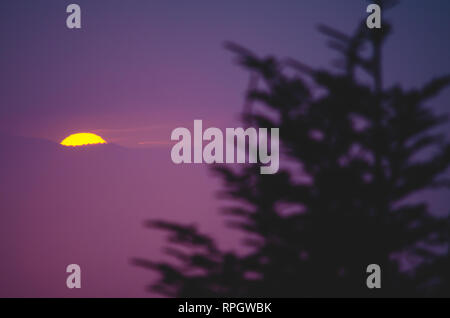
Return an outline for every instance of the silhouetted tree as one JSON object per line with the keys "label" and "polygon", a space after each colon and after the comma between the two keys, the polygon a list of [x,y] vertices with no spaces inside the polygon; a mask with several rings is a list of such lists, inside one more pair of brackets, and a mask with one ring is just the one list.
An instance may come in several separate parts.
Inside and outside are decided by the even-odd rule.
{"label": "silhouetted tree", "polygon": [[[331,47],[340,53],[339,72],[314,69],[294,60],[280,60],[272,57],[262,58],[235,44],[227,44],[227,48],[236,54],[239,63],[253,74],[242,121],[247,125],[257,127],[279,127],[283,153],[282,169],[274,175],[261,175],[257,164],[234,167],[216,166],[215,170],[224,181],[225,194],[236,204],[225,211],[229,218],[229,225],[247,234],[245,242],[252,251],[243,256],[219,250],[213,239],[198,232],[195,226],[177,224],[161,221],[150,221],[149,227],[167,230],[172,247],[167,250],[178,262],[158,262],[136,259],[135,264],[159,271],[161,278],[151,289],[170,296],[190,297],[209,296],[285,296],[289,297],[310,296],[449,296],[448,218],[433,218],[426,202],[416,203],[409,198],[425,189],[448,186],[449,182],[441,177],[450,163],[450,146],[435,128],[446,121],[445,117],[436,115],[425,103],[450,83],[450,76],[435,78],[420,89],[406,90],[398,85],[384,89],[382,78],[382,47],[392,27],[385,21],[382,28],[370,30],[362,23],[352,37],[323,25],[318,29],[329,38]],[[381,265],[382,289],[370,291],[366,286],[366,266],[373,263]]]}

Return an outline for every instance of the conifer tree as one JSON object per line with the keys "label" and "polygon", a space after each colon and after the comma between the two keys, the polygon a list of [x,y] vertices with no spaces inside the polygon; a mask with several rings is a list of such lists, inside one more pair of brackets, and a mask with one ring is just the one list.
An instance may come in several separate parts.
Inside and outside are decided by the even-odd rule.
{"label": "conifer tree", "polygon": [[[243,113],[243,124],[254,127],[279,127],[283,157],[280,171],[273,175],[260,175],[258,165],[244,165],[236,168],[222,165],[213,168],[223,181],[225,194],[235,204],[225,212],[229,225],[246,234],[245,244],[252,250],[244,256],[220,250],[212,238],[199,232],[195,226],[161,221],[150,221],[147,226],[167,231],[171,245],[167,252],[177,259],[173,262],[156,262],[135,258],[135,264],[160,272],[160,280],[152,285],[152,289],[169,296],[190,297],[218,297],[267,296],[271,297],[336,296],[449,296],[448,263],[449,217],[433,217],[426,201],[410,200],[422,190],[450,186],[444,174],[450,163],[450,143],[435,129],[446,122],[446,116],[437,116],[427,102],[450,84],[450,76],[436,77],[418,89],[407,90],[399,85],[384,87],[382,70],[382,48],[391,30],[390,25],[384,20],[381,29],[369,29],[362,22],[352,37],[323,25],[318,29],[329,38],[329,46],[339,52],[338,71],[314,69],[292,59],[282,60],[272,57],[262,58],[236,44],[228,43],[226,47],[235,54],[239,64],[250,72],[251,80]],[[366,287],[366,267],[370,264],[380,264],[382,276],[382,289],[372,291]]]}

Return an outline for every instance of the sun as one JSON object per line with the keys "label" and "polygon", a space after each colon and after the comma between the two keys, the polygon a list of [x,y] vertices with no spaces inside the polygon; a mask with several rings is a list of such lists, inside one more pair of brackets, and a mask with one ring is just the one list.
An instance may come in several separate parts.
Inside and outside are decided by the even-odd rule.
{"label": "sun", "polygon": [[60,144],[64,146],[79,146],[95,144],[106,144],[107,142],[101,137],[95,134],[91,133],[77,133],[69,136],[62,140]]}

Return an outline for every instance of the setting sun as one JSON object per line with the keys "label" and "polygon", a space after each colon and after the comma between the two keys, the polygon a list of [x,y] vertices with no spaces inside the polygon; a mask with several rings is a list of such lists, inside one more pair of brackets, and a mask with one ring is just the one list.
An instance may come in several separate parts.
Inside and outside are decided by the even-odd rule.
{"label": "setting sun", "polygon": [[63,140],[62,139],[61,145],[66,146],[79,146],[95,144],[106,144],[107,142],[101,137],[95,134],[91,133],[76,133],[78,134],[73,134],[67,137]]}

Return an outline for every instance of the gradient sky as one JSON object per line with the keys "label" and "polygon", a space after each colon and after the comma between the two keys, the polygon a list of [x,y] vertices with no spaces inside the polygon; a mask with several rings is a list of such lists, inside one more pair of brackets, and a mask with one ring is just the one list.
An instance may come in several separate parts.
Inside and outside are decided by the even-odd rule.
{"label": "gradient sky", "polygon": [[[347,32],[352,31],[358,21],[366,16],[365,9],[367,2],[362,0],[332,1],[327,0],[259,1],[143,1],[76,1],[82,8],[82,30],[68,30],[65,25],[65,7],[72,2],[59,0],[35,1],[1,1],[0,8],[1,44],[0,131],[14,135],[38,137],[58,141],[73,132],[88,130],[97,132],[109,140],[126,146],[159,145],[167,140],[173,127],[191,125],[194,118],[209,120],[211,125],[235,125],[236,116],[240,111],[248,74],[233,64],[232,54],[223,48],[224,41],[232,40],[262,55],[273,54],[280,57],[292,57],[314,66],[328,67],[335,54],[325,48],[324,38],[316,30],[317,23],[326,23]],[[448,40],[450,2],[445,0],[424,1],[408,0],[385,15],[394,22],[395,33],[385,51],[385,83],[401,82],[407,87],[419,86],[426,79],[450,70],[450,44]],[[450,99],[450,95],[447,91],[437,104],[442,111]]]}
{"label": "gradient sky", "polygon": [[[197,223],[227,246],[235,247],[239,235],[227,233],[217,209],[222,206],[214,195],[221,181],[212,177],[205,165],[176,166],[170,160],[169,133],[178,126],[192,127],[194,119],[204,119],[204,126],[237,127],[248,78],[247,72],[234,64],[232,54],[223,48],[224,41],[234,41],[261,55],[292,57],[314,67],[329,67],[336,53],[326,48],[325,39],[315,29],[320,22],[351,33],[359,21],[366,17],[366,0],[233,0],[227,1],[107,0],[46,0],[1,0],[0,5],[0,172],[0,295],[65,296],[74,294],[64,286],[66,274],[62,269],[70,262],[78,262],[85,267],[86,286],[78,296],[146,296],[144,288],[151,281],[148,274],[131,266],[128,259],[137,256],[155,256],[161,248],[163,238],[142,227],[142,221],[150,217]],[[382,17],[393,21],[394,33],[385,50],[385,84],[399,83],[410,88],[418,87],[429,79],[450,72],[450,44],[448,40],[450,5],[448,0],[407,0]],[[55,144],[71,133],[82,131],[96,132],[111,143],[123,146],[107,145],[104,151],[72,151]],[[66,26],[66,5],[78,3],[82,10],[82,30],[69,30]],[[448,211],[448,195],[433,193],[430,197],[439,214]],[[448,111],[450,94],[449,89],[433,102],[437,111]],[[135,147],[149,147],[149,149],[126,149]],[[30,139],[10,136],[34,137]]]}

